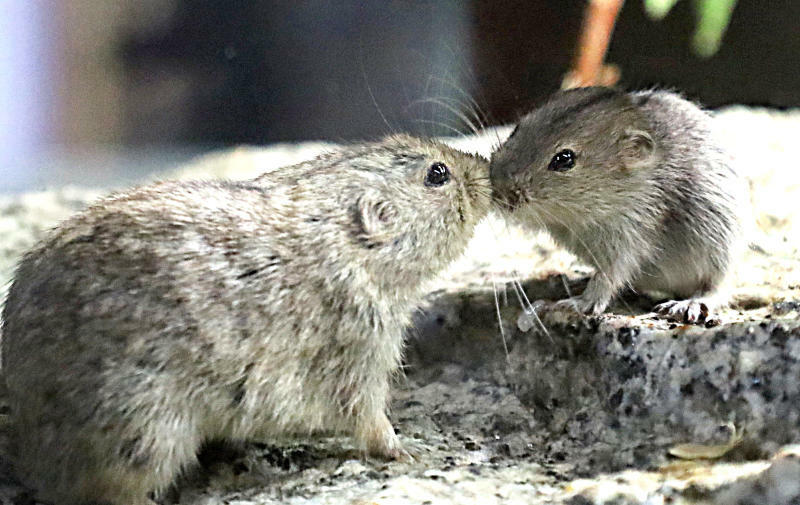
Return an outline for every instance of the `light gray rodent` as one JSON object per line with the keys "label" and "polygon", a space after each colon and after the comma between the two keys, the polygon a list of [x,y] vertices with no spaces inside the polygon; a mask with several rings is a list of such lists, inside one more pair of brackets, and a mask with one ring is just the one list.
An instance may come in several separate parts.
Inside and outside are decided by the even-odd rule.
{"label": "light gray rodent", "polygon": [[207,439],[271,438],[319,431],[353,433],[359,446],[372,455],[393,458],[406,455],[386,415],[390,380],[400,364],[404,332],[424,285],[461,253],[490,205],[488,161],[427,140],[395,135],[379,143],[356,146],[243,182],[166,182],[142,187],[104,199],[57,227],[20,262],[3,313],[2,370],[8,386],[16,446],[14,464],[19,476],[45,500],[60,504],[106,503],[125,505],[152,503],[147,495],[165,490],[180,471],[194,463],[200,445]]}
{"label": "light gray rodent", "polygon": [[582,295],[558,302],[595,315],[604,311],[615,294],[625,287],[668,294],[678,299],[658,305],[655,310],[672,318],[690,322],[702,322],[715,307],[728,302],[730,293],[725,281],[741,241],[740,212],[745,203],[742,183],[707,113],[675,93],[664,91],[625,92],[611,88],[593,87],[558,92],[543,105],[525,116],[500,149],[491,157],[490,172],[492,186],[510,218],[526,227],[547,230],[557,242],[597,269]]}

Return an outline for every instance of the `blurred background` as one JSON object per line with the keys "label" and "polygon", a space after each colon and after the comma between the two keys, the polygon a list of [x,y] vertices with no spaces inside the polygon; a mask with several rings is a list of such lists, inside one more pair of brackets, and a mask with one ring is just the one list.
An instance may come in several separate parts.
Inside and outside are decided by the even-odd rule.
{"label": "blurred background", "polygon": [[[427,135],[449,135],[471,130],[467,123],[509,124],[558,87],[574,59],[586,2],[582,0],[294,0],[0,0],[0,194],[72,183],[102,186],[119,185],[174,165],[213,148],[245,143],[254,144],[320,139],[338,141],[376,138],[394,129]],[[641,0],[627,0],[620,13],[606,59],[620,66],[622,87],[633,88],[656,85],[676,88],[711,108],[736,103],[785,108],[800,106],[800,3],[796,0],[738,0],[718,53],[702,59],[690,48],[696,13],[692,1],[679,1],[660,22],[647,17]]]}

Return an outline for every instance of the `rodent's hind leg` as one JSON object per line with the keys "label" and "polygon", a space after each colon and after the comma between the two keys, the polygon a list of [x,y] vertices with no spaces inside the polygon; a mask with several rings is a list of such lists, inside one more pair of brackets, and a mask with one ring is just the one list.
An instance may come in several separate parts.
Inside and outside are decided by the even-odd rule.
{"label": "rodent's hind leg", "polygon": [[167,489],[182,469],[195,461],[200,439],[192,424],[169,412],[142,425],[134,427],[120,419],[117,423],[105,421],[108,410],[78,426],[63,417],[64,409],[52,409],[42,414],[40,410],[28,410],[19,402],[15,406],[21,421],[15,428],[14,450],[17,455],[15,467],[22,481],[36,490],[38,500],[66,505],[85,505],[93,503],[107,505],[154,505],[148,495]]}
{"label": "rodent's hind leg", "polygon": [[403,447],[389,420],[384,412],[380,412],[371,419],[363,419],[358,422],[355,433],[356,440],[367,455],[388,459],[407,461],[413,458]]}
{"label": "rodent's hind leg", "polygon": [[101,468],[96,466],[89,468],[83,468],[80,474],[73,473],[74,480],[69,482],[60,482],[56,488],[51,485],[42,489],[37,489],[37,498],[47,502],[57,503],[63,505],[157,505],[148,496],[152,479],[151,472],[136,470],[118,465],[111,465]]}

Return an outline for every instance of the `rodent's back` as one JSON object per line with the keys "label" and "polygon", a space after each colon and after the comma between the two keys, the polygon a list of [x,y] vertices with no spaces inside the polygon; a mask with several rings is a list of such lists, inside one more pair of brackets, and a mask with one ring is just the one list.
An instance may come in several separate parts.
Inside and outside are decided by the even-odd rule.
{"label": "rodent's back", "polygon": [[[44,327],[59,314],[100,324],[106,318],[122,323],[125,317],[168,321],[173,310],[186,325],[184,335],[203,328],[205,322],[235,324],[233,314],[246,309],[284,321],[298,312],[336,316],[362,317],[326,307],[327,299],[353,300],[389,327],[402,326],[408,317],[393,318],[408,308],[403,303],[381,304],[382,299],[406,300],[418,292],[421,283],[466,244],[476,223],[489,208],[481,187],[488,185],[485,162],[432,142],[400,136],[379,144],[359,146],[267,174],[252,181],[167,182],[140,188],[105,199],[61,225],[21,261],[5,307],[6,332],[25,336],[4,339],[4,363],[15,360],[15,349],[24,349],[24,339],[33,334],[13,325],[24,320],[35,320]],[[448,162],[454,169],[454,181],[440,189],[422,185],[427,159]],[[149,293],[154,297],[152,310],[137,310],[138,301]],[[205,333],[237,334],[239,328],[209,328]],[[136,335],[135,328],[127,328],[116,333]],[[242,314],[241,327],[248,328],[247,315]],[[330,330],[337,331],[335,321],[329,321]]]}
{"label": "rodent's back", "polygon": [[[324,307],[326,298],[353,296],[355,291],[375,292],[350,256],[344,210],[332,211],[335,201],[304,201],[302,186],[279,186],[266,193],[257,184],[224,182],[169,182],[104,200],[58,228],[21,262],[15,277],[26,282],[15,282],[9,291],[4,333],[15,337],[3,340],[4,369],[11,369],[11,382],[20,375],[14,372],[32,345],[64,349],[49,356],[62,362],[72,350],[75,367],[88,364],[92,353],[104,361],[123,358],[129,350],[138,356],[147,346],[153,347],[153,365],[162,368],[173,362],[176,368],[203,369],[212,376],[226,360],[228,366],[236,366],[255,343],[269,345],[274,352],[296,343],[269,334],[253,335],[252,320],[256,318],[285,324],[301,334],[300,313],[314,315],[314,307]],[[331,271],[350,278],[348,283],[336,284],[327,276]],[[148,337],[173,339],[168,350],[165,342],[145,342]],[[16,325],[37,321],[34,330]],[[305,232],[302,227],[313,225],[317,233]],[[338,315],[336,311],[324,311],[329,319]],[[336,333],[336,321],[327,321]]]}
{"label": "rodent's back", "polygon": [[[729,270],[730,264],[741,249],[742,222],[747,208],[744,183],[736,166],[736,161],[728,151],[712,116],[700,107],[677,94],[666,91],[644,91],[631,94],[643,112],[649,117],[654,138],[662,151],[659,164],[655,166],[654,177],[668,205],[662,228],[661,251],[653,263],[664,275],[674,279],[664,284],[674,286],[684,284],[686,288],[677,292],[688,297],[700,285],[713,286],[721,274]],[[685,268],[686,257],[693,258],[694,269]],[[680,282],[676,280],[684,274],[690,277]],[[696,270],[698,277],[691,277]]]}
{"label": "rodent's back", "polygon": [[[255,235],[276,236],[268,218],[260,213],[254,200],[264,197],[251,189],[231,183],[168,183],[103,201],[59,227],[21,262],[15,277],[25,281],[12,284],[5,309],[3,349],[4,370],[10,387],[18,391],[39,387],[46,389],[60,383],[60,390],[85,395],[87,410],[97,407],[89,400],[101,391],[125,390],[134,397],[135,388],[153,386],[137,382],[137,377],[146,377],[152,381],[169,373],[171,380],[195,380],[183,373],[190,371],[213,378],[240,361],[248,343],[248,316],[255,311],[281,310],[282,298],[276,295],[290,276],[274,270],[277,249]],[[251,292],[248,277],[254,269],[263,277],[257,292]],[[291,268],[281,264],[282,271],[288,274]],[[291,299],[293,293],[286,291],[284,298]]]}
{"label": "rodent's back", "polygon": [[[325,355],[325,340],[319,333],[321,324],[337,339],[337,313],[324,309],[315,327],[313,306],[323,307],[327,294],[313,278],[316,269],[301,274],[293,261],[310,263],[309,254],[292,258],[301,242],[286,202],[263,194],[258,188],[236,183],[167,183],[107,199],[63,224],[21,261],[4,310],[3,371],[8,385],[18,448],[16,463],[21,479],[57,501],[70,493],[103,493],[97,482],[126,481],[125,472],[136,472],[158,461],[163,471],[137,475],[129,486],[145,491],[164,487],[187,458],[193,458],[198,443],[208,436],[245,436],[258,430],[266,436],[327,425],[337,430],[341,419],[321,407],[313,416],[315,402],[330,404],[343,377],[329,375],[327,385],[308,376],[316,358],[333,362],[340,375],[355,373]],[[306,402],[299,401],[305,389],[316,392]],[[45,454],[53,446],[60,447],[57,456]],[[107,467],[120,477],[101,476]],[[277,387],[265,389],[256,386],[263,382]],[[133,503],[128,495],[115,502]]]}

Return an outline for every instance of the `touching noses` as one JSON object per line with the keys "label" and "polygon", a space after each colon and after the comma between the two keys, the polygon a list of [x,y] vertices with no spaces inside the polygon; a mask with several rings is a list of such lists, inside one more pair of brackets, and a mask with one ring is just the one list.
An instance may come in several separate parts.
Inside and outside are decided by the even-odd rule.
{"label": "touching noses", "polygon": [[493,186],[498,186],[508,184],[515,171],[514,168],[514,163],[512,163],[507,158],[504,151],[501,150],[495,153],[492,157],[489,168],[490,179]]}

